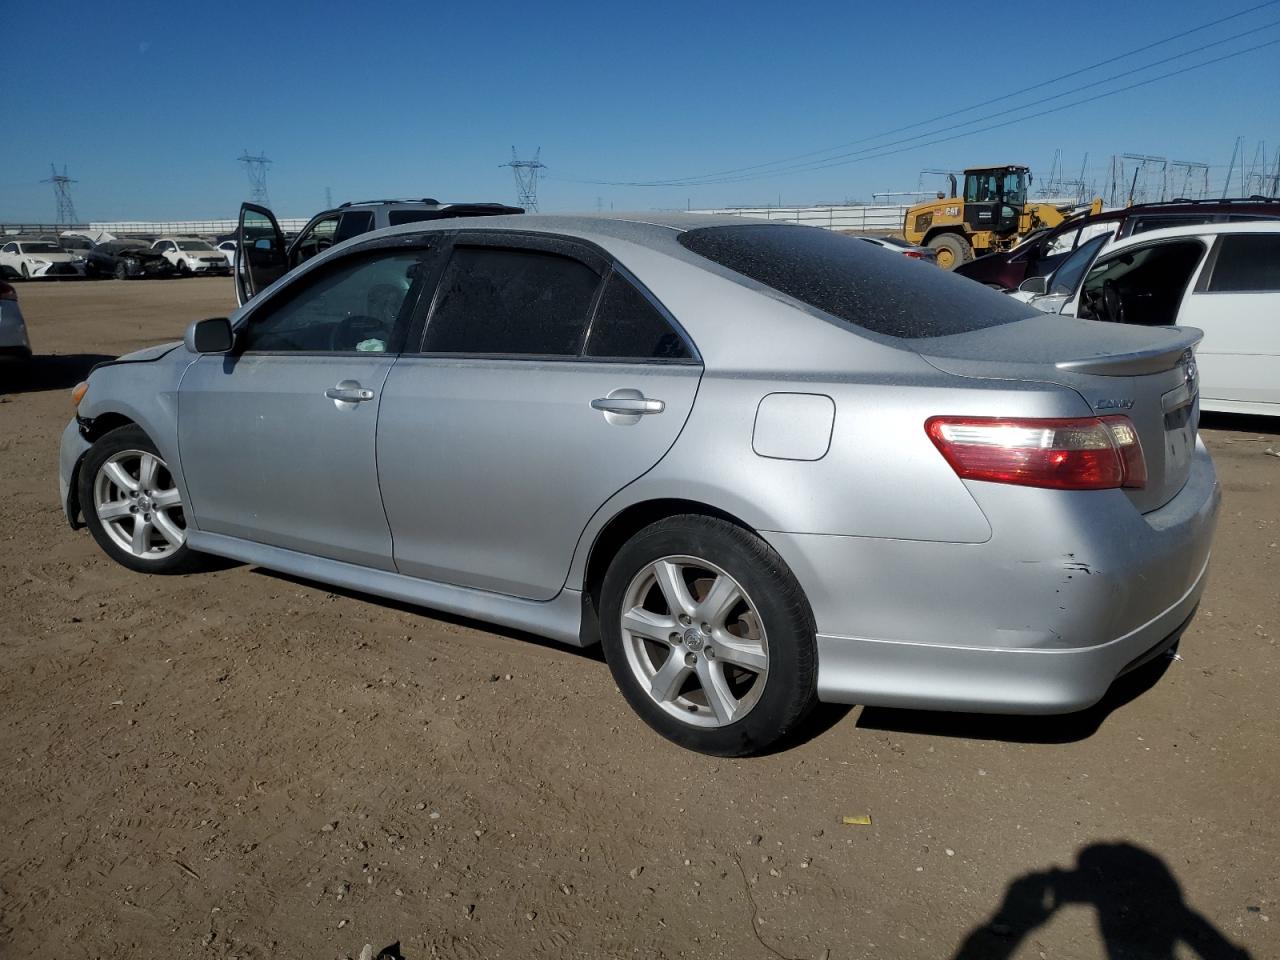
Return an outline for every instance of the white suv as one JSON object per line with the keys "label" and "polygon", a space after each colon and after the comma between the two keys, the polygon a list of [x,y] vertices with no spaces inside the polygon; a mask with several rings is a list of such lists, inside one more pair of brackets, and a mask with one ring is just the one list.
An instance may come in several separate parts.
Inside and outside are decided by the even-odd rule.
{"label": "white suv", "polygon": [[228,274],[230,270],[227,260],[223,253],[213,248],[209,243],[195,238],[175,237],[158,238],[152,245],[152,249],[162,254],[178,271],[180,275],[189,275]]}
{"label": "white suv", "polygon": [[1151,326],[1185,325],[1203,330],[1204,337],[1196,351],[1202,410],[1280,416],[1280,220],[1243,223],[1207,224],[1161,229],[1135,235],[1105,247],[1067,293],[1061,314],[1088,319]]}

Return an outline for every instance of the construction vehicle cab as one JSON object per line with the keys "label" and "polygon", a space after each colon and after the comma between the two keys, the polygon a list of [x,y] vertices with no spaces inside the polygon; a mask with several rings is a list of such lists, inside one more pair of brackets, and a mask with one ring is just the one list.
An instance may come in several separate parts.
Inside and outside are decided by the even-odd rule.
{"label": "construction vehicle cab", "polygon": [[1001,236],[1017,231],[1026,201],[1030,173],[1028,167],[1011,165],[1010,166],[982,169],[967,169],[964,173],[964,222],[971,231],[989,230]]}
{"label": "construction vehicle cab", "polygon": [[[903,232],[906,241],[936,249],[940,268],[951,269],[984,254],[1011,248],[1024,236],[1035,229],[1056,226],[1075,211],[1075,204],[1028,203],[1028,189],[1032,179],[1029,167],[1017,164],[965,169],[962,194],[958,197],[954,176],[950,196],[914,205],[906,211]],[[1101,209],[1101,199],[1093,201],[1095,212]]]}

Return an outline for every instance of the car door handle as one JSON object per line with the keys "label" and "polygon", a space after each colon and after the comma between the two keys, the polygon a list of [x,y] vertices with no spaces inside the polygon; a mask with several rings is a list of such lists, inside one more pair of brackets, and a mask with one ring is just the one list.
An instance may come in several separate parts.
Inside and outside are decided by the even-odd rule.
{"label": "car door handle", "polygon": [[351,381],[344,381],[325,390],[325,397],[335,401],[352,403],[372,400],[375,395],[373,390],[365,388]]}
{"label": "car door handle", "polygon": [[641,397],[637,398],[621,397],[605,397],[591,400],[591,407],[596,410],[604,412],[625,415],[641,415],[662,413],[665,409],[665,403],[661,400]]}

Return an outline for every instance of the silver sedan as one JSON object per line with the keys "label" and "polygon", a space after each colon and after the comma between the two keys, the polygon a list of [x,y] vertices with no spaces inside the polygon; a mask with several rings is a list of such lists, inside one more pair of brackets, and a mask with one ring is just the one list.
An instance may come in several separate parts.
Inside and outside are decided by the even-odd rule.
{"label": "silver sedan", "polygon": [[137,572],[187,571],[206,553],[533,632],[574,646],[600,643],[621,691],[643,720],[677,744],[730,756],[760,751],[796,730],[818,701],[1009,713],[1069,712],[1094,704],[1118,676],[1175,645],[1204,588],[1219,495],[1213,464],[1199,439],[1194,330],[1132,328],[1047,316],[984,287],[817,228],[688,215],[628,217],[519,216],[408,225],[363,235],[333,248],[270,284],[285,245],[274,222],[248,223],[244,281],[256,296],[231,317],[193,323],[183,341],[139,352],[93,371],[61,443],[61,498],[73,527],[83,521],[106,553]]}

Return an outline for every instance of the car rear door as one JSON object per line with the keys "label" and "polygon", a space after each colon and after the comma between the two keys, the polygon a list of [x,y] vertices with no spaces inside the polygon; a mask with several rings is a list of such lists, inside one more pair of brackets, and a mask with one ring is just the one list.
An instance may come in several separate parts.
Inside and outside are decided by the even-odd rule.
{"label": "car rear door", "polygon": [[1203,329],[1205,336],[1197,351],[1202,397],[1207,401],[1280,404],[1280,232],[1227,234],[1217,237],[1206,264],[1179,314],[1178,324]]}
{"label": "car rear door", "polygon": [[384,385],[424,282],[422,265],[431,254],[421,247],[400,244],[355,251],[308,271],[265,297],[237,328],[235,349],[226,355],[204,355],[189,366],[179,387],[178,412],[180,452],[197,527],[201,530],[380,569],[393,569],[391,539],[379,492],[375,448],[378,407]]}
{"label": "car rear door", "polygon": [[394,537],[396,568],[403,574],[536,600],[551,599],[564,584],[576,544],[589,519],[608,498],[651,468],[674,443],[691,410],[702,369],[694,349],[673,319],[625,271],[595,249],[574,241],[542,235],[469,232],[458,235],[439,283],[420,345],[396,361],[384,389],[378,428],[378,462],[383,501]]}

